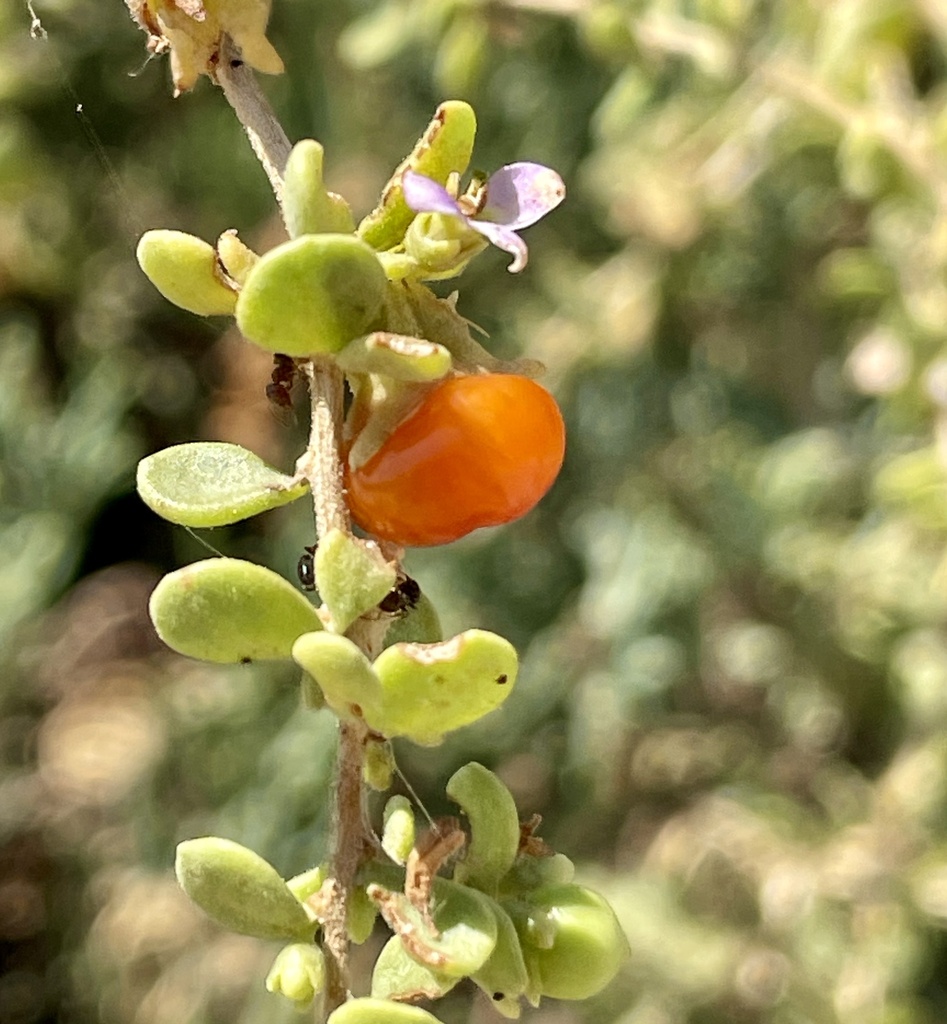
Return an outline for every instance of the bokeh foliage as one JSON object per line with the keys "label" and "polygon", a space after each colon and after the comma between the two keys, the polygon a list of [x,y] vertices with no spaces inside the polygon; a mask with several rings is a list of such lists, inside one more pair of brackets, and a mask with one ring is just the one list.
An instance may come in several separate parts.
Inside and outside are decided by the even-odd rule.
{"label": "bokeh foliage", "polygon": [[[524,677],[503,711],[432,750],[400,749],[402,769],[435,813],[444,811],[443,782],[467,758],[493,765],[516,792],[522,813],[544,814],[543,837],[579,861],[581,877],[614,900],[635,954],[618,983],[590,1004],[548,1004],[526,1019],[624,1024],[932,1024],[947,1018],[947,473],[947,18],[936,0],[386,0],[276,0],[272,37],[289,70],[265,84],[292,137],[315,136],[326,145],[328,181],[363,213],[442,97],[464,97],[479,110],[478,167],[529,158],[555,165],[570,187],[566,205],[528,233],[533,255],[526,275],[511,279],[500,254],[484,256],[462,277],[461,311],[490,331],[497,350],[542,358],[567,414],[570,445],[563,477],[538,511],[517,525],[409,557],[408,565],[453,630],[479,624],[510,636],[524,655]],[[0,986],[2,1020],[151,1023],[277,1019],[260,981],[275,949],[217,932],[176,891],[170,868],[175,841],[213,831],[255,848],[289,874],[320,859],[333,731],[329,717],[298,710],[293,671],[198,666],[159,651],[144,613],[157,574],[201,555],[194,542],[141,509],[131,493],[135,459],[166,444],[203,437],[243,443],[288,470],[301,434],[266,408],[267,358],[153,295],[132,260],[138,233],[165,226],[209,237],[235,226],[262,249],[281,239],[265,183],[223,101],[207,83],[178,101],[118,3],[36,0],[48,38],[31,39],[25,4],[0,7],[0,651],[0,937],[9,955]],[[313,528],[303,511],[285,510],[211,538],[226,553],[256,558],[289,576]],[[438,1010],[447,1023],[492,1019],[483,1000],[463,990]]]}

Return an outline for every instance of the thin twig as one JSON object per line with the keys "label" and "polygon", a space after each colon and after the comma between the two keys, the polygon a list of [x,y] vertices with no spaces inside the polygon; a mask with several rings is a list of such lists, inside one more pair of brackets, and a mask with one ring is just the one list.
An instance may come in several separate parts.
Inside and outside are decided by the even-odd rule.
{"label": "thin twig", "polygon": [[239,50],[228,36],[224,35],[221,40],[216,76],[216,80],[248,136],[252,148],[267,176],[282,211],[283,175],[288,157],[292,147],[290,142],[251,70],[241,59]]}
{"label": "thin twig", "polygon": [[339,727],[339,743],[334,784],[333,832],[330,864],[332,892],[323,921],[324,948],[328,956],[328,980],[324,1004],[326,1015],[347,1000],[350,993],[348,962],[349,941],[347,923],[349,900],[359,868],[368,848],[368,837],[365,820],[365,794],[362,776],[366,731],[362,723],[342,721]]}

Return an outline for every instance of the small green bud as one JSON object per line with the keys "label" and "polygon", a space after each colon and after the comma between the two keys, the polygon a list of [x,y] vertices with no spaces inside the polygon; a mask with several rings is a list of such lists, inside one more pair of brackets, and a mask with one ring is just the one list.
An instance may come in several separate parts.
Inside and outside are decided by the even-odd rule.
{"label": "small green bud", "polygon": [[186,233],[172,230],[152,230],[142,236],[137,248],[137,259],[142,270],[162,295],[176,305],[198,315],[228,315],[233,313],[237,299],[236,293],[223,279],[214,248],[203,240]]}
{"label": "small green bud", "polygon": [[348,934],[351,941],[356,944],[363,944],[373,932],[375,921],[378,915],[378,906],[369,898],[365,889],[356,887],[350,891],[348,904],[346,921]]}
{"label": "small green bud", "polygon": [[239,239],[236,230],[232,229],[222,233],[217,242],[217,254],[229,277],[237,283],[242,286],[250,272],[259,260],[259,255],[252,250]]}
{"label": "small green bud", "polygon": [[283,995],[294,1003],[297,1009],[304,1010],[309,1007],[317,995],[321,994],[325,986],[325,956],[319,948],[311,944],[297,943],[284,947],[277,956],[265,980],[265,987],[271,993]]}
{"label": "small green bud", "polygon": [[386,854],[397,864],[404,866],[415,844],[416,833],[414,813],[410,802],[404,795],[395,795],[389,799],[385,807],[383,822],[382,847]]}
{"label": "small green bud", "polygon": [[252,851],[236,843],[217,837],[204,837],[183,842],[177,846],[175,870],[180,885],[191,899],[216,921],[231,931],[267,939],[307,939],[314,933],[315,925],[272,865]]}
{"label": "small green bud", "polygon": [[287,880],[286,884],[298,902],[303,903],[320,890],[328,874],[328,865],[320,864]]}
{"label": "small green bud", "polygon": [[485,238],[471,228],[460,218],[438,213],[422,213],[417,215],[406,232],[404,242],[405,254],[414,261],[415,267],[408,276],[423,280],[449,279],[460,274],[473,257],[484,250],[488,244]]}
{"label": "small green bud", "polygon": [[337,352],[353,339],[374,330],[383,307],[387,280],[373,250],[353,236],[342,234],[305,235],[276,247],[261,257],[248,276],[236,304],[237,323],[244,336],[267,350],[298,357]]}
{"label": "small green bud", "polygon": [[323,179],[324,150],[321,144],[311,139],[305,139],[296,144],[291,151],[284,173],[283,202],[283,212],[290,238],[296,238],[305,234],[328,233],[353,233],[355,225],[349,206],[342,197],[326,190]]}
{"label": "small green bud", "polygon": [[389,743],[370,738],[366,743],[363,764],[363,778],[366,784],[377,792],[384,792],[391,787],[395,770],[395,763],[393,754]]}

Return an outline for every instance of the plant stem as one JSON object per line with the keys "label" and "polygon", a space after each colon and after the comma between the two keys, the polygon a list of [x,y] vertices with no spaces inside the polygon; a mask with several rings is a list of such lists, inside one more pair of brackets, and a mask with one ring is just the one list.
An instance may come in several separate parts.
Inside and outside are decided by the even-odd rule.
{"label": "plant stem", "polygon": [[[333,786],[333,824],[330,859],[330,879],[323,924],[324,944],[329,966],[324,1010],[329,1013],[344,1002],[349,994],[347,912],[349,897],[360,863],[366,851],[367,831],[362,774],[366,728],[359,723],[340,721],[336,771]],[[297,464],[297,470],[304,473],[310,481],[318,536],[323,538],[332,528],[350,532],[350,518],[344,498],[339,444],[341,436],[343,401],[343,376],[332,357],[314,357],[302,366],[309,380],[311,399],[311,429],[307,451]]]}
{"label": "plant stem", "polygon": [[250,67],[241,61],[239,51],[228,35],[222,35],[216,74],[216,80],[246,133],[252,148],[267,176],[282,211],[283,174],[292,146],[281,125],[256,80]]}
{"label": "plant stem", "polygon": [[[323,926],[323,946],[327,956],[327,982],[324,1004],[326,1016],[349,997],[347,909],[356,874],[370,844],[362,774],[367,728],[359,722],[340,722],[336,772],[332,788],[333,824]],[[343,412],[344,378],[335,361],[329,356],[315,356],[301,366],[309,381],[311,397],[311,422],[308,449],[297,463],[297,471],[309,480],[319,538],[336,529],[351,533],[351,522],[344,495],[340,448]],[[292,146],[258,86],[250,69],[239,61],[239,54],[228,37],[223,37],[216,78],[244,129],[282,208],[283,171]],[[372,658],[375,653],[371,630],[356,622],[347,634]]]}

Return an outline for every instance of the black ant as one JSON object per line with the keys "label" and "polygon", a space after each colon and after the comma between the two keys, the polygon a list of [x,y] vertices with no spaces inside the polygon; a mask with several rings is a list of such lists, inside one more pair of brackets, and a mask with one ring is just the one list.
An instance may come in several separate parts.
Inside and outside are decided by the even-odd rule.
{"label": "black ant", "polygon": [[377,607],[384,612],[402,614],[415,607],[421,598],[421,589],[417,581],[408,576],[404,576],[390,592],[384,597]]}
{"label": "black ant", "polygon": [[305,546],[304,552],[300,557],[297,564],[297,574],[301,587],[305,591],[314,591],[316,587],[314,556],[318,545]]}
{"label": "black ant", "polygon": [[294,358],[281,353],[274,353],[274,365],[271,375],[271,383],[267,384],[265,390],[267,399],[276,407],[283,410],[291,410],[293,405],[291,390],[295,382],[298,371],[298,367]]}

